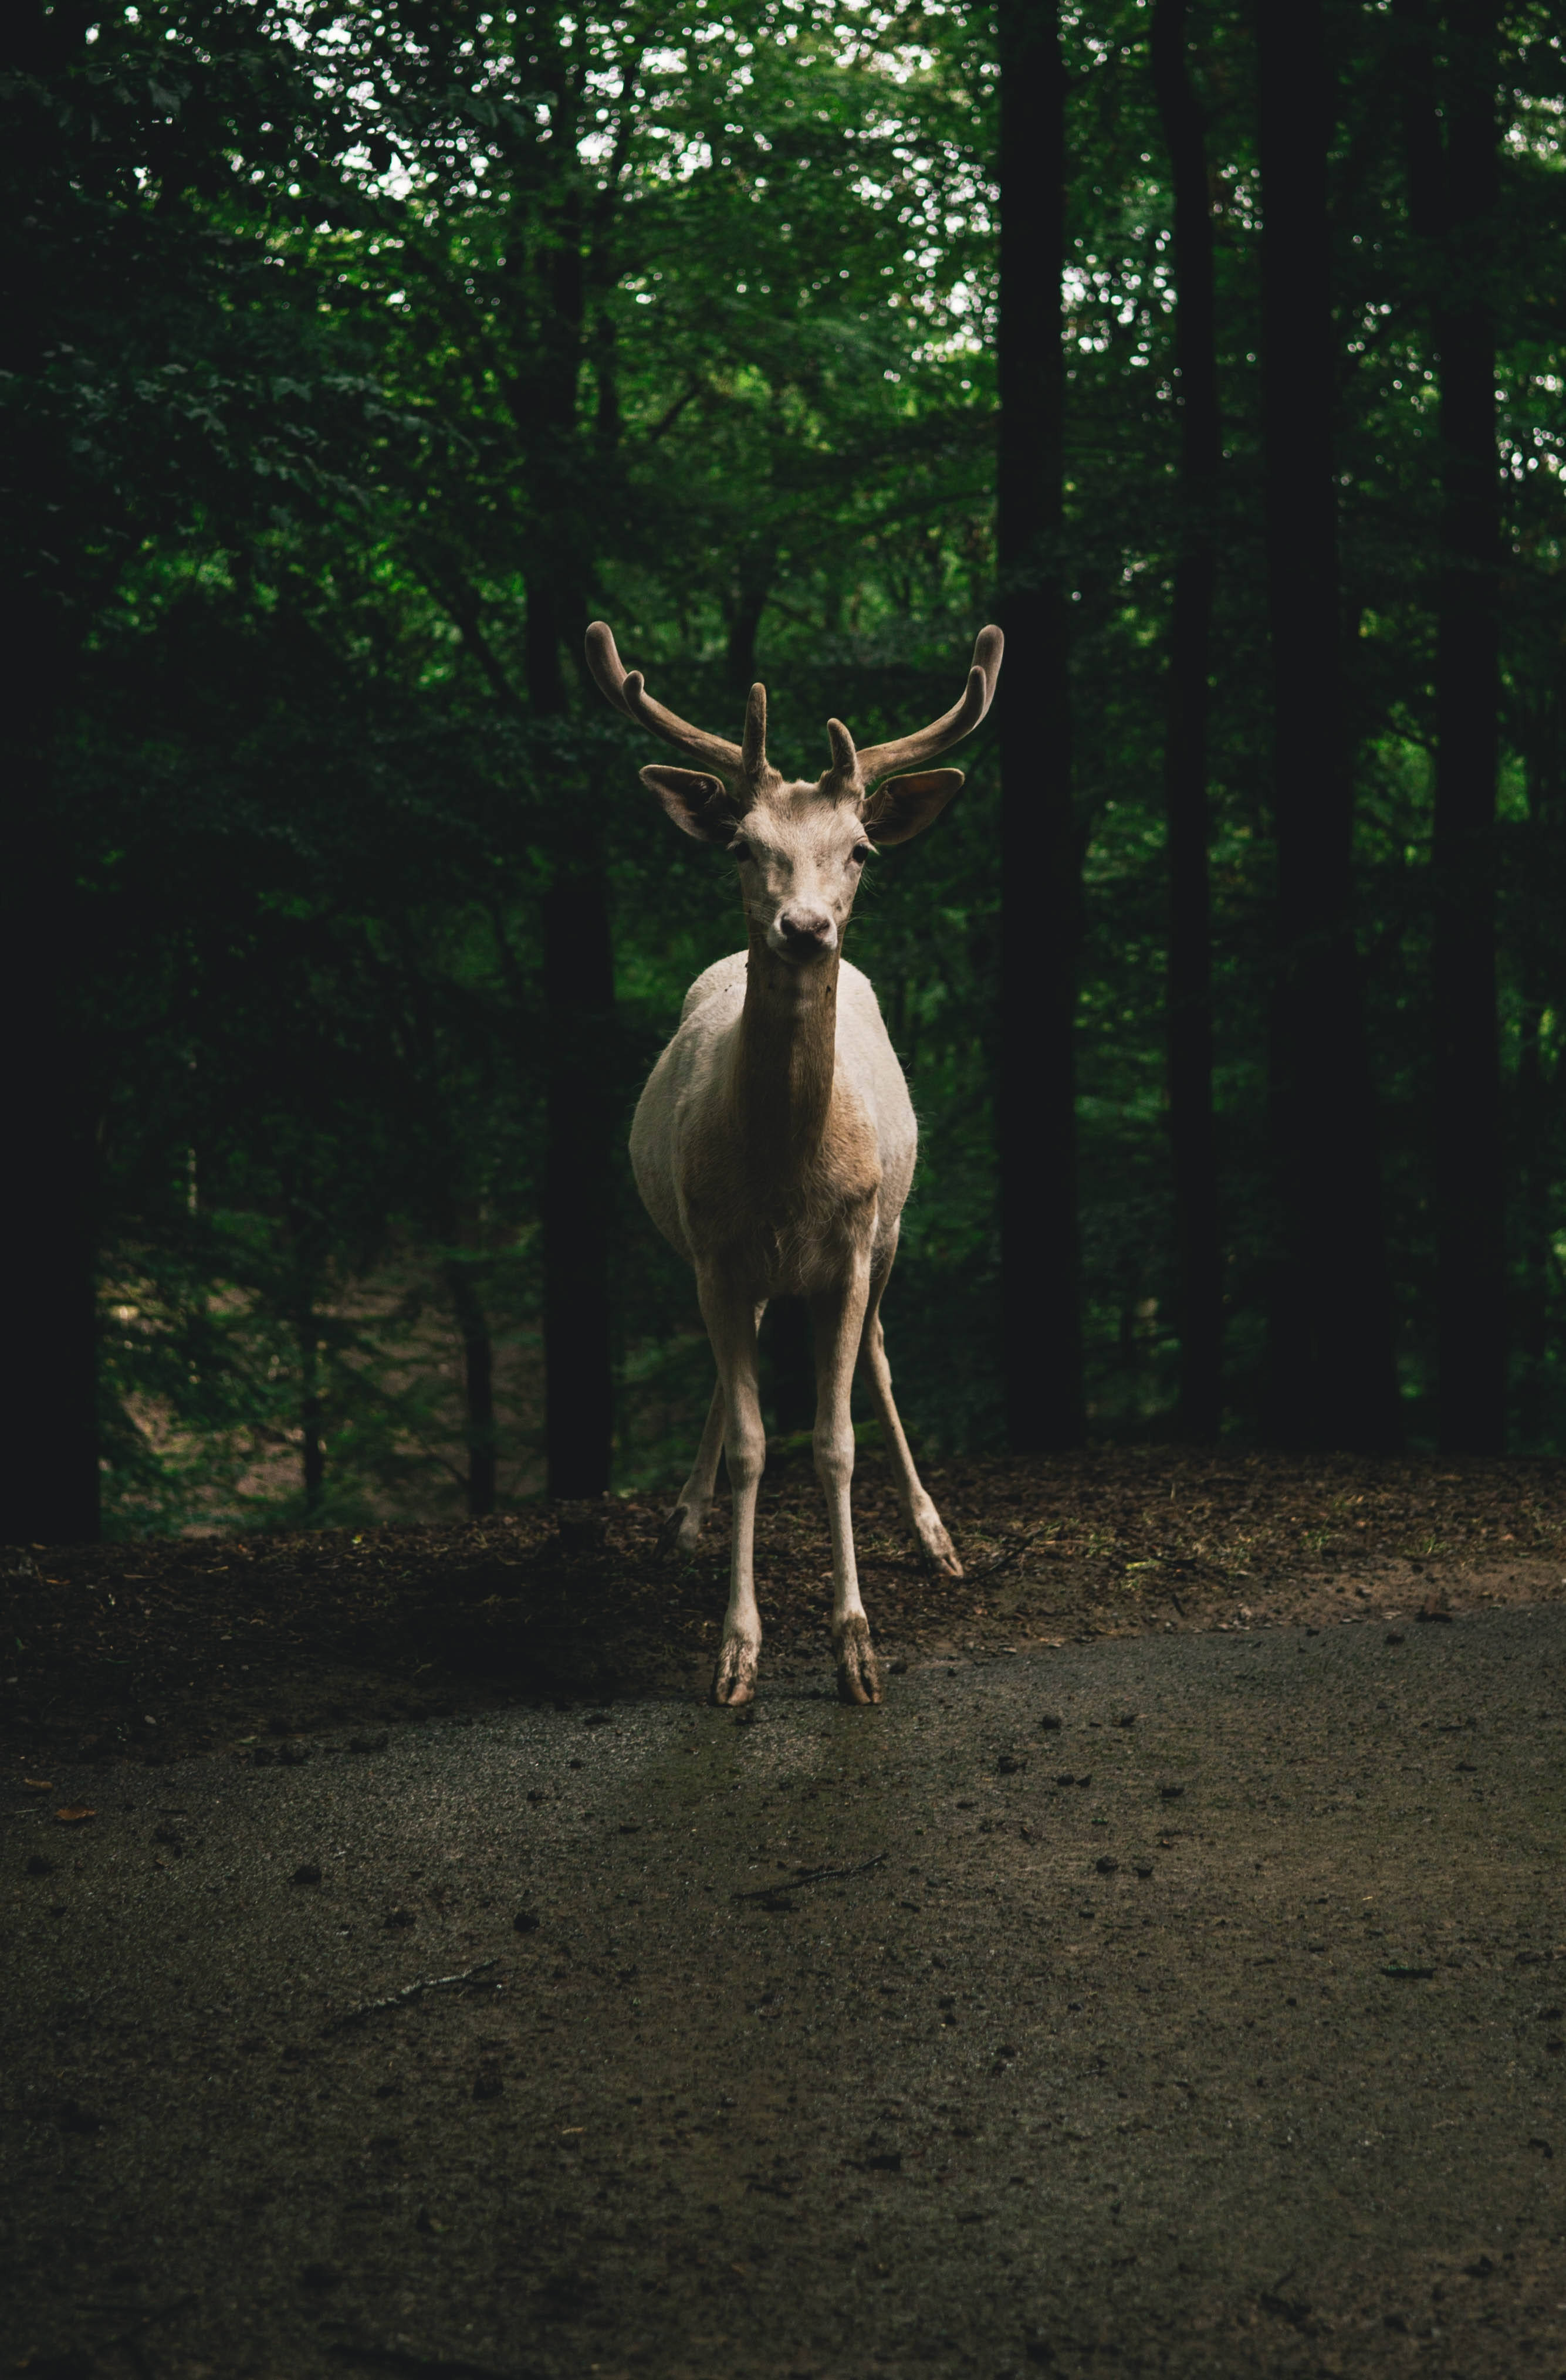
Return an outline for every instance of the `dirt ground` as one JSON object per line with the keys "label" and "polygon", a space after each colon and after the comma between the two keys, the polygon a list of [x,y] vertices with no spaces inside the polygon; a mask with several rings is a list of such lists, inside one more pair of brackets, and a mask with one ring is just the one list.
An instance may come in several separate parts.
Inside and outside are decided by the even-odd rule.
{"label": "dirt ground", "polygon": [[[727,1509],[719,1505],[698,1559],[670,1567],[653,1553],[663,1501],[636,1497],[561,1509],[540,1505],[471,1528],[141,1542],[71,1549],[17,1548],[0,1558],[0,1756],[12,1769],[59,1761],[164,1760],[255,1738],[260,1754],[298,1733],[493,1706],[516,1696],[699,1690],[717,1644],[726,1591]],[[1347,1611],[1416,1616],[1566,1595],[1566,1466],[1552,1461],[1444,1463],[1105,1448],[1069,1458],[933,1463],[925,1474],[968,1572],[957,1583],[924,1574],[903,1532],[883,1461],[862,1455],[854,1486],[860,1577],[877,1643],[892,1661],[1159,1632],[1326,1623]],[[774,1451],[763,1487],[756,1565],[764,1627],[763,1680],[819,1674],[827,1656],[830,1560],[822,1504],[806,1456]]]}
{"label": "dirt ground", "polygon": [[[429,2380],[917,2380],[917,2375],[1521,2380],[1566,2373],[1566,1916],[1560,1903],[1566,1609],[1500,1608],[1514,1572],[1411,1571],[1391,1545],[1338,1576],[1325,1560],[1245,1585],[1255,1624],[1235,1623],[1232,1582],[1168,1621],[1098,1555],[1066,1644],[920,1652],[910,1629],[879,1710],[840,1707],[824,1646],[803,1635],[737,1718],[685,1691],[572,1702],[564,1694],[348,1731],[327,1725],[153,1767],[56,1759],[0,1789],[3,2358],[30,2380],[317,2380],[359,2371]],[[1042,1628],[1067,1604],[1044,1563],[1021,1581]],[[1522,1494],[1473,1501],[1475,1529],[1523,1517]],[[213,1709],[225,1727],[264,1711],[236,1690]],[[1082,1472],[1059,1504],[1085,1522]],[[1410,1616],[1446,1592],[1444,1623]],[[1273,1598],[1323,1614],[1281,1621]]]}

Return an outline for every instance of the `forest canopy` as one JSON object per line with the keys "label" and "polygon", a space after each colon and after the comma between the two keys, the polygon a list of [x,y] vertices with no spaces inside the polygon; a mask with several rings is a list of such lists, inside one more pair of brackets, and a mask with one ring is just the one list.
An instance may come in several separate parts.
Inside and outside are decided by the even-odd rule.
{"label": "forest canopy", "polygon": [[[631,1104],[697,971],[743,941],[732,868],[672,832],[635,773],[650,753],[595,692],[580,657],[592,617],[680,712],[732,735],[760,677],[783,764],[816,774],[830,714],[884,736],[947,708],[987,619],[1008,630],[1001,698],[940,827],[872,864],[851,936],[912,1081],[923,1153],[885,1319],[904,1416],[928,1447],[1038,1450],[1091,1434],[1560,1451],[1566,1157],[1557,1087],[1565,1004],[1563,44],[1552,9],[1451,1],[885,7],[843,0],[482,7],[462,0],[23,5],[6,81],[7,739],[12,1314],[6,1537],[407,1519],[661,1482],[687,1461],[712,1378],[690,1281],[637,1207],[624,1150]],[[767,1333],[769,1426],[808,1424],[797,1318],[780,1309]]]}

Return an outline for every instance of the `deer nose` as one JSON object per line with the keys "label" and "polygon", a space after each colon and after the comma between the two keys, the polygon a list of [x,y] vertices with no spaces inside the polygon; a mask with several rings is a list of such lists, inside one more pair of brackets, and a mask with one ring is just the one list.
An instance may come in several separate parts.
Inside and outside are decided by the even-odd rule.
{"label": "deer nose", "polygon": [[786,946],[802,954],[830,948],[833,929],[832,918],[823,911],[801,906],[786,909],[780,916],[779,923]]}

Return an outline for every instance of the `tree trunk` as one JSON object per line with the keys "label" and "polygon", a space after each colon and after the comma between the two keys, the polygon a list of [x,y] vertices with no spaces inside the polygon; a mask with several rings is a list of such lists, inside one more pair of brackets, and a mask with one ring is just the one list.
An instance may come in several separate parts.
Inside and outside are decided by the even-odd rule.
{"label": "tree trunk", "polygon": [[[613,1410],[609,1263],[613,1171],[613,964],[608,888],[592,809],[579,788],[554,804],[551,882],[543,902],[547,1149],[542,1206],[547,1487],[552,1498],[590,1498],[607,1491],[611,1476]],[[586,579],[583,463],[577,415],[586,292],[578,202],[569,197],[552,247],[537,260],[541,305],[538,344],[513,399],[519,430],[530,452],[529,472],[542,565],[528,574],[525,650],[530,709],[534,721],[564,716],[568,708],[562,641],[577,646],[587,620],[580,592]]]}
{"label": "tree trunk", "polygon": [[487,1316],[468,1269],[459,1257],[446,1262],[443,1272],[463,1343],[467,1463],[467,1500],[470,1518],[482,1519],[493,1512],[496,1500],[497,1468],[497,1439],[493,1384],[493,1353]]}
{"label": "tree trunk", "polygon": [[1351,905],[1352,786],[1343,745],[1333,429],[1335,384],[1327,163],[1332,116],[1321,0],[1297,0],[1286,9],[1260,0],[1256,10],[1263,205],[1263,391],[1269,608],[1273,654],[1278,949],[1271,1051],[1273,1151],[1281,1240],[1270,1315],[1271,1427],[1282,1441],[1374,1450],[1401,1443],[1373,1099]]}
{"label": "tree trunk", "polygon": [[[613,941],[607,880],[591,805],[573,787],[552,805],[551,878],[543,897],[543,986],[546,1153],[541,1197],[546,1481],[551,1497],[577,1499],[601,1496],[610,1485],[613,1423],[613,1381],[609,1282],[614,1157],[614,1085],[617,1077]],[[582,612],[542,573],[528,579],[524,650],[532,719],[564,717],[569,702],[561,656],[563,629],[575,635]],[[516,694],[492,655],[487,665],[498,698],[514,717],[524,716]],[[484,642],[450,595],[454,616],[481,659]],[[482,1490],[470,1472],[470,1498]]]}
{"label": "tree trunk", "polygon": [[0,1429],[0,1541],[27,1545],[96,1541],[101,1530],[97,1380],[96,1269],[98,1159],[89,1053],[70,1017],[70,955],[78,935],[68,892],[28,863],[29,820],[18,816],[8,844],[16,897],[6,904],[6,1019],[4,1109],[9,1131],[3,1174],[9,1277]]}
{"label": "tree trunk", "polygon": [[1451,100],[1447,111],[1445,300],[1435,324],[1439,358],[1443,565],[1438,628],[1434,849],[1439,1444],[1443,1451],[1496,1452],[1505,1448],[1507,1371],[1504,1259],[1504,1184],[1497,997],[1497,793],[1499,684],[1497,587],[1500,551],[1500,499],[1495,416],[1496,325],[1491,296],[1499,164],[1497,127],[1498,27],[1495,0],[1457,0],[1449,10]]}
{"label": "tree trunk", "polygon": [[1541,998],[1524,998],[1517,1087],[1517,1137],[1520,1154],[1517,1214],[1522,1269],[1518,1343],[1521,1355],[1517,1418],[1519,1438],[1524,1451],[1536,1451],[1544,1440],[1548,1356],[1548,1318],[1552,1249],[1548,1155],[1553,1137],[1549,1124],[1548,1083],[1544,1061],[1548,1011]]}
{"label": "tree trunk", "polygon": [[1002,0],[1001,15],[999,552],[1002,618],[1009,646],[998,711],[1002,766],[1002,965],[999,1066],[1003,1384],[1010,1444],[1019,1452],[1077,1445],[1084,1436],[1074,1033],[1081,917],[1081,840],[1073,808],[1067,648],[1068,603],[1060,549],[1064,524],[1064,371],[1062,285],[1065,241],[1065,76],[1058,8],[1037,0]]}
{"label": "tree trunk", "polygon": [[303,1486],[307,1519],[313,1519],[319,1512],[325,1474],[322,1400],[320,1391],[320,1360],[318,1327],[313,1309],[307,1305],[297,1318],[296,1331],[301,1364],[300,1430]]}
{"label": "tree trunk", "polygon": [[1549,1045],[1560,991],[1558,928],[1560,892],[1566,869],[1566,658],[1558,645],[1534,656],[1535,679],[1518,702],[1528,795],[1528,820],[1522,845],[1523,863],[1512,891],[1515,957],[1522,1007],[1516,1103],[1516,1244],[1522,1265],[1517,1329],[1519,1362],[1517,1430],[1524,1449],[1538,1449],[1548,1431],[1550,1306],[1556,1271],[1552,1204],[1561,1139]]}
{"label": "tree trunk", "polygon": [[[606,876],[591,806],[584,801],[556,806],[552,876],[543,905],[547,1148],[542,1200],[547,1487],[551,1497],[579,1499],[602,1495],[610,1485],[613,1412],[609,1268],[613,1170],[613,962]],[[529,581],[528,670],[534,715],[557,715],[565,706],[560,665],[560,616],[550,590]]]}
{"label": "tree trunk", "polygon": [[[4,532],[7,692],[0,712],[0,779],[6,805],[6,867],[0,874],[0,1114],[6,1126],[0,1214],[7,1262],[4,1364],[0,1366],[0,1541],[28,1544],[91,1542],[100,1535],[96,1299],[101,1079],[80,998],[91,953],[70,850],[55,812],[52,754],[68,711],[87,613],[76,582],[69,429],[47,406],[22,402],[9,409]],[[0,311],[0,365],[25,400],[59,340],[54,244],[35,239],[24,202],[6,218],[6,304]],[[7,19],[12,74],[49,80],[86,63],[89,12],[30,0]],[[56,148],[59,120],[53,105],[25,105],[9,111],[8,196],[56,189],[68,152]]]}
{"label": "tree trunk", "polygon": [[63,639],[41,609],[37,587],[24,584],[9,610],[15,695],[0,727],[0,763],[8,799],[6,864],[0,905],[0,988],[4,993],[3,1111],[7,1128],[2,1180],[9,1266],[5,1359],[0,1378],[0,1541],[39,1544],[93,1541],[100,1534],[96,1293],[100,1100],[87,1022],[79,1006],[89,968],[88,932],[54,806],[51,746],[70,700],[71,660]]}
{"label": "tree trunk", "polygon": [[730,686],[742,697],[747,696],[757,672],[757,644],[760,622],[771,592],[775,565],[772,553],[743,556],[736,580],[725,603],[726,626],[725,674]]}
{"label": "tree trunk", "polygon": [[1213,244],[1202,114],[1184,55],[1187,0],[1157,0],[1150,34],[1154,83],[1171,167],[1177,312],[1175,347],[1181,413],[1181,533],[1171,622],[1165,778],[1171,885],[1168,1027],[1171,1132],[1180,1281],[1181,1368],[1180,1417],[1183,1436],[1204,1442],[1217,1438],[1221,1414],[1222,1293],[1217,1164],[1212,1095],[1213,1032],[1208,853],[1208,735],[1211,622],[1216,574],[1213,515],[1222,448],[1217,382]]}

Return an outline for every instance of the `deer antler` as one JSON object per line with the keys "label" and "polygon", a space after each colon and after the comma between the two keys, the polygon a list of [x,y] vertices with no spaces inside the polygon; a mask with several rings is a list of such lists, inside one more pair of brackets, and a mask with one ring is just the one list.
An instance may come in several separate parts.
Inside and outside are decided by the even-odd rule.
{"label": "deer antler", "polygon": [[834,718],[827,723],[833,756],[832,766],[822,781],[822,789],[841,798],[867,794],[886,778],[917,768],[965,736],[982,722],[993,699],[1004,645],[1002,631],[996,625],[986,625],[977,636],[965,690],[956,705],[936,722],[915,734],[880,745],[856,749],[849,730]]}
{"label": "deer antler", "polygon": [[733,788],[754,784],[766,771],[766,694],[761,685],[753,686],[748,698],[743,747],[692,726],[647,694],[641,672],[626,672],[620,661],[612,630],[601,620],[590,625],[586,634],[586,657],[594,680],[610,702],[642,726],[664,738]]}

